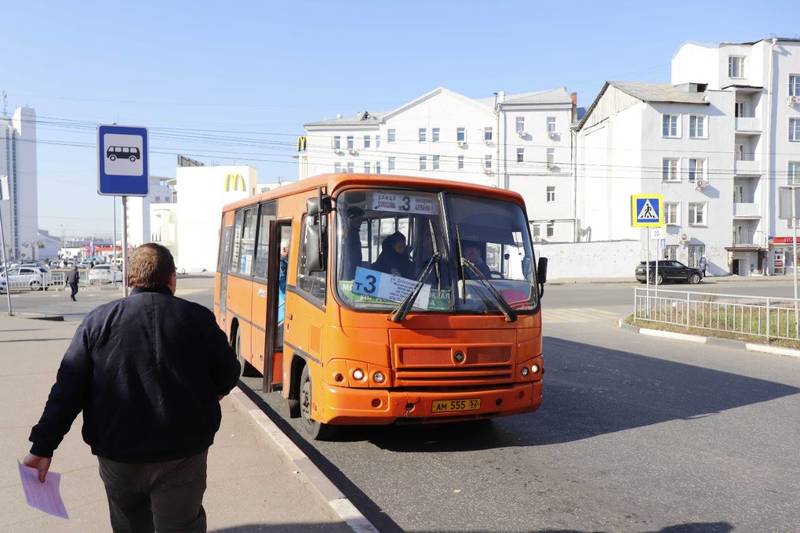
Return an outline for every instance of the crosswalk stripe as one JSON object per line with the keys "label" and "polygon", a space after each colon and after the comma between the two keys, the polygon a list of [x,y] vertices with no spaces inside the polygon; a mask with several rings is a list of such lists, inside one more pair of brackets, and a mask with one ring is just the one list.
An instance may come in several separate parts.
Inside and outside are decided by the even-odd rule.
{"label": "crosswalk stripe", "polygon": [[564,323],[575,322],[598,321],[613,319],[618,318],[618,314],[607,310],[592,308],[559,308],[550,310],[544,309],[542,313],[542,318],[545,323]]}

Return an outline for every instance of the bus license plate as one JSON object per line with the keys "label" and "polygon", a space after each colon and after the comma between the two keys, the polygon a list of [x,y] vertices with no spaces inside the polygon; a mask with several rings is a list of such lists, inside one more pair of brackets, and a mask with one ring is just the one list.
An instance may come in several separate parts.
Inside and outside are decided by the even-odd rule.
{"label": "bus license plate", "polygon": [[437,400],[432,402],[432,413],[453,412],[476,410],[480,408],[481,400],[479,399],[465,399],[463,400]]}

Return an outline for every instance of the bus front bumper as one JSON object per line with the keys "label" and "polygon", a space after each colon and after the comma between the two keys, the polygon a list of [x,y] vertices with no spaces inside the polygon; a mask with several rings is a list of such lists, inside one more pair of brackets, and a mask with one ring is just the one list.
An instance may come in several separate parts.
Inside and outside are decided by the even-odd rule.
{"label": "bus front bumper", "polygon": [[[314,401],[319,409],[315,412],[315,418],[322,423],[337,425],[385,425],[397,422],[441,423],[516,414],[535,410],[540,406],[542,399],[542,380],[476,391],[434,392],[376,389],[363,389],[336,387],[326,384],[322,386],[320,402]],[[434,412],[434,402],[447,402],[448,408],[466,406],[466,410],[451,410]],[[475,400],[481,401],[478,408],[469,408],[476,405]],[[443,404],[437,403],[440,410]]]}

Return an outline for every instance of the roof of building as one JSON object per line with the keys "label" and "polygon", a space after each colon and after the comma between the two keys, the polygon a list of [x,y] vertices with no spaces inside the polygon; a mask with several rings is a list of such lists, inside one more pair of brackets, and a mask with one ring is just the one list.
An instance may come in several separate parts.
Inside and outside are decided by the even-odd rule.
{"label": "roof of building", "polygon": [[604,85],[591,105],[586,111],[576,126],[577,130],[581,129],[588,118],[592,113],[609,86],[613,86],[620,91],[632,97],[647,103],[676,103],[708,105],[704,93],[690,90],[693,84],[684,84],[676,85],[661,83],[626,82],[618,81],[607,81]]}
{"label": "roof of building", "polygon": [[[376,112],[363,111],[354,115],[306,123],[304,127],[329,126],[361,126],[378,125],[385,119],[435,95],[445,92],[473,103],[480,106],[493,107],[495,96],[476,99],[465,96],[444,87],[439,87],[405,103],[390,111]],[[504,104],[571,104],[571,96],[564,87],[560,88],[513,94],[505,95]]]}
{"label": "roof of building", "polygon": [[[772,36],[767,38],[764,38],[753,41],[743,42],[723,42],[719,43],[720,46],[727,45],[745,45],[743,46],[753,45],[763,41],[768,41],[772,40]],[[776,35],[775,39],[779,42],[795,42],[800,43],[800,38],[791,38],[777,37]]]}

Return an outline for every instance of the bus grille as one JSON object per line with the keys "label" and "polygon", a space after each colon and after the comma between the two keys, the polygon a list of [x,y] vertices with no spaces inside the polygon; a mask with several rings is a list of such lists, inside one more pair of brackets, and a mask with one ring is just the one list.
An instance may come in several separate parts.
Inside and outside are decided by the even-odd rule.
{"label": "bus grille", "polygon": [[510,345],[495,345],[491,346],[474,346],[464,349],[465,359],[464,363],[454,363],[453,354],[456,350],[449,347],[403,347],[398,350],[398,359],[395,374],[395,387],[478,386],[483,385],[505,383],[513,381],[513,364],[511,360],[512,349]]}

